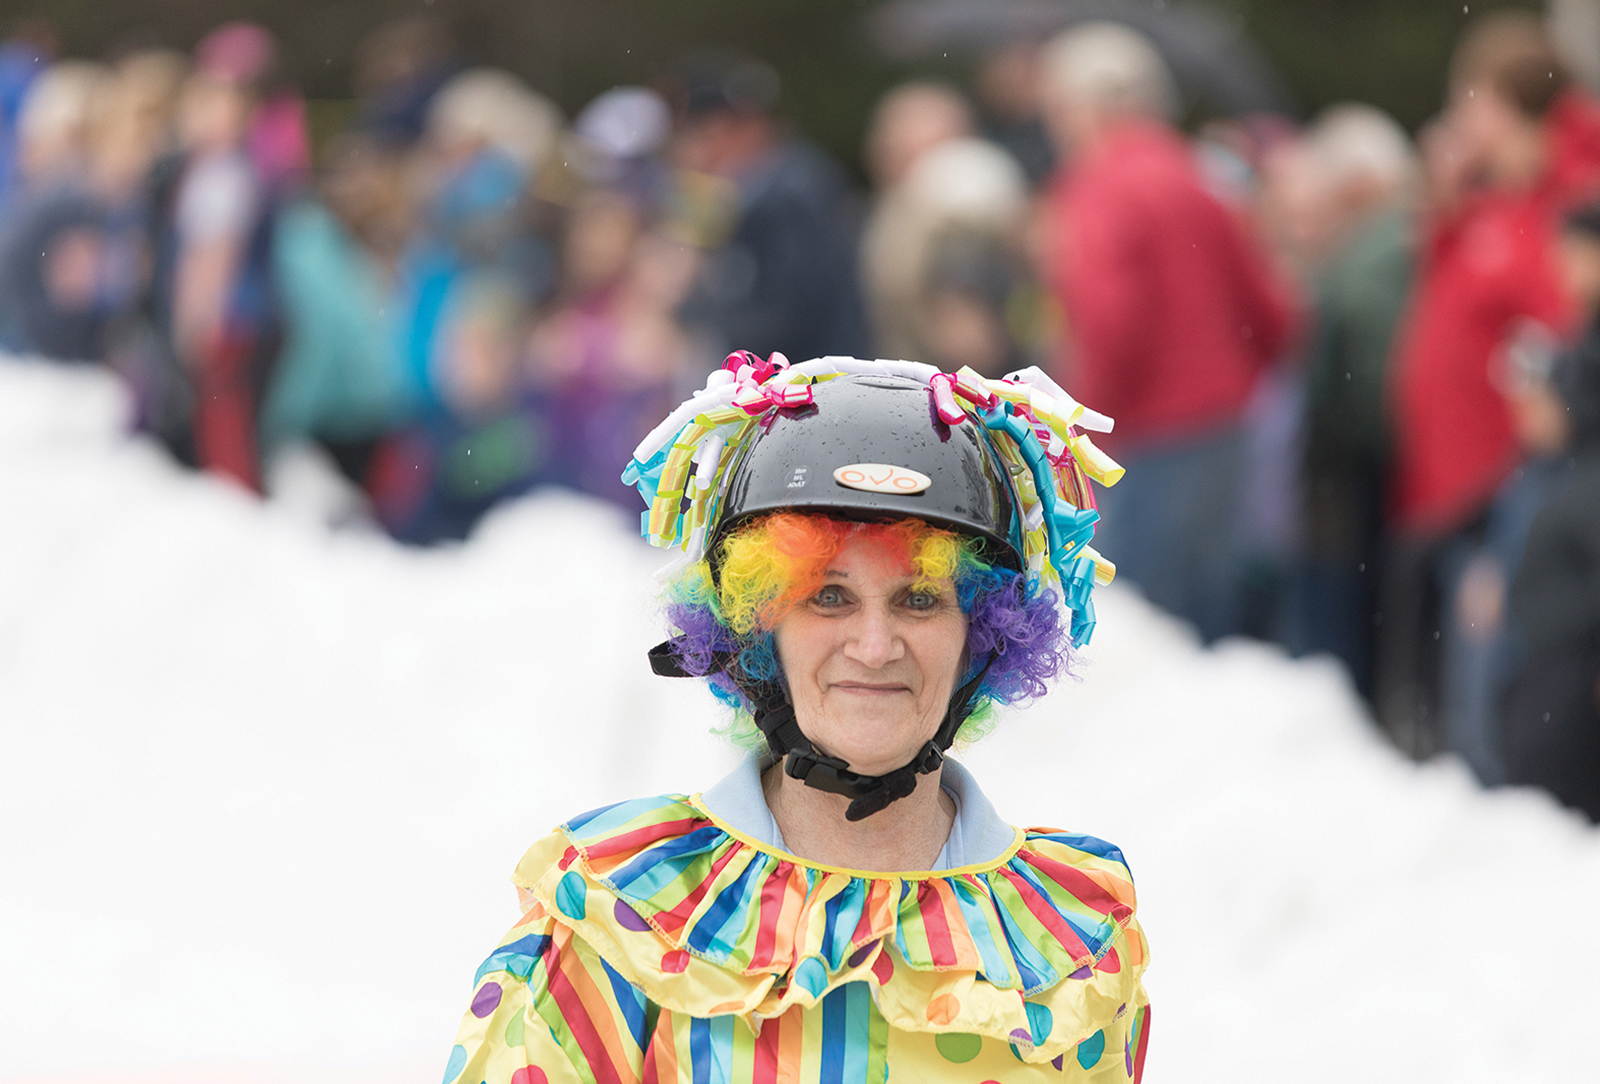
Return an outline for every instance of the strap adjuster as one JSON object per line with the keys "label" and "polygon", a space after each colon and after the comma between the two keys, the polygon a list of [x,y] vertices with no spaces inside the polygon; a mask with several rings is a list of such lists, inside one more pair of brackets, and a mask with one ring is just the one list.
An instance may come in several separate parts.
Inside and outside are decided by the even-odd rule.
{"label": "strap adjuster", "polygon": [[848,761],[813,751],[789,751],[784,760],[784,770],[786,774],[812,788],[853,798],[859,796],[862,777],[848,770]]}

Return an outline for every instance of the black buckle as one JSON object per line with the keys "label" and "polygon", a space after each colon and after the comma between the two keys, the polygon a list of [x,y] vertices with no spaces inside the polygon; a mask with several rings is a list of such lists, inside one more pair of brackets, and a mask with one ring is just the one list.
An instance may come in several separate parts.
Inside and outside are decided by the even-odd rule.
{"label": "black buckle", "polygon": [[863,777],[848,770],[848,761],[813,751],[805,752],[794,751],[789,753],[785,759],[784,767],[785,773],[812,788],[853,798],[861,795]]}

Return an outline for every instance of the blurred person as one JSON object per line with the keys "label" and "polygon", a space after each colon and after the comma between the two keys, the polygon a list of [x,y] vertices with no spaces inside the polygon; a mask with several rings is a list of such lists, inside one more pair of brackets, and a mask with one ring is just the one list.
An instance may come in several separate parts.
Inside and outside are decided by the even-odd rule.
{"label": "blurred person", "polygon": [[1237,630],[1243,596],[1236,525],[1245,452],[1243,416],[1261,375],[1288,347],[1294,318],[1286,291],[1243,222],[1207,190],[1190,148],[1170,124],[1178,103],[1172,77],[1154,46],[1132,29],[1109,23],[1080,24],[1052,40],[1043,53],[1044,116],[1065,162],[1047,197],[1045,269],[1066,316],[1070,336],[1058,367],[1073,395],[1117,417],[1117,430],[1103,441],[1128,468],[1130,482],[1108,491],[1101,501],[1104,528],[1119,554],[1119,568],[1157,604],[1193,622],[1207,641]]}
{"label": "blurred person", "polygon": [[974,121],[971,105],[955,88],[932,82],[911,82],[892,89],[879,100],[868,127],[863,157],[876,194],[863,229],[860,247],[861,280],[872,324],[874,348],[879,357],[922,357],[918,308],[926,259],[928,215],[912,205],[904,186],[907,173],[927,152],[949,141],[972,136]]}
{"label": "blurred person", "polygon": [[[1296,352],[1262,373],[1241,418],[1245,452],[1234,533],[1238,546],[1239,591],[1234,630],[1240,634],[1280,643],[1290,641],[1292,579],[1301,536],[1302,480],[1298,464],[1304,445],[1306,377]],[[1268,165],[1297,133],[1291,121],[1276,114],[1246,114],[1212,119],[1201,125],[1191,143],[1200,175],[1210,193],[1241,218],[1262,227]],[[1284,255],[1272,246],[1274,256]]]}
{"label": "blurred person", "polygon": [[176,51],[155,49],[132,52],[119,59],[102,91],[91,132],[93,188],[107,211],[107,228],[111,253],[108,291],[115,295],[114,308],[123,314],[135,304],[147,284],[150,258],[149,245],[150,220],[149,179],[158,162],[173,150],[177,138],[176,125],[178,99],[188,68],[186,59]]}
{"label": "blurred person", "polygon": [[362,135],[390,148],[408,148],[422,139],[433,98],[460,69],[452,34],[439,20],[420,14],[391,20],[371,32],[357,46],[353,77],[358,104],[354,127]]}
{"label": "blurred person", "polygon": [[153,49],[130,52],[115,63],[109,81],[104,84],[92,126],[95,185],[114,204],[137,203],[157,161],[172,150],[176,137],[176,115],[179,96],[189,65],[183,55],[171,50]]}
{"label": "blurred person", "polygon": [[1440,595],[1438,658],[1438,747],[1459,754],[1482,784],[1494,787],[1507,781],[1504,751],[1496,720],[1511,677],[1521,665],[1523,646],[1519,631],[1508,617],[1506,598],[1510,578],[1517,574],[1533,518],[1557,490],[1563,471],[1564,427],[1560,424],[1561,402],[1551,382],[1561,345],[1542,325],[1529,321],[1507,348],[1498,383],[1508,397],[1521,460],[1491,500],[1476,531],[1458,537],[1439,552],[1435,582]]}
{"label": "blurred person", "polygon": [[512,75],[483,68],[458,75],[437,92],[429,106],[425,140],[419,147],[416,176],[420,191],[419,220],[403,261],[412,322],[407,334],[408,367],[415,395],[425,400],[437,397],[430,375],[437,370],[436,345],[449,335],[442,323],[451,307],[453,292],[479,274],[491,272],[497,281],[513,285],[530,305],[546,299],[555,285],[555,259],[550,242],[529,221],[530,189],[555,146],[562,119],[555,107]]}
{"label": "blurred person", "polygon": [[[1574,538],[1542,540],[1535,552],[1531,531],[1550,506],[1584,505],[1594,497],[1584,486],[1570,487],[1590,438],[1586,426],[1599,404],[1589,383],[1600,304],[1600,209],[1590,207],[1570,215],[1561,234],[1562,277],[1590,329],[1575,345],[1565,348],[1538,325],[1529,323],[1509,348],[1497,382],[1506,395],[1523,461],[1500,488],[1486,514],[1482,537],[1460,541],[1444,554],[1441,562],[1454,592],[1447,596],[1441,640],[1441,697],[1444,746],[1463,755],[1482,783],[1539,782],[1533,774],[1561,774],[1559,766],[1539,763],[1538,743],[1574,740],[1573,752],[1582,751],[1585,727],[1572,731],[1573,665],[1583,659],[1584,613],[1600,618],[1584,572],[1595,543],[1583,541],[1583,514],[1551,513]],[[1538,599],[1529,615],[1536,625],[1532,637],[1507,599],[1512,582],[1533,581]],[[1518,697],[1516,741],[1531,743],[1512,750],[1505,715],[1512,692]],[[1547,727],[1530,711],[1540,704],[1560,717]],[[1551,591],[1558,583],[1568,592],[1556,603]],[[1595,759],[1579,757],[1585,771],[1594,770]],[[1577,642],[1560,643],[1566,634],[1577,635]]]}
{"label": "blurred person", "polygon": [[[271,34],[256,24],[237,22],[217,27],[195,47],[193,68],[178,99],[178,151],[157,167],[153,184],[155,268],[152,303],[157,333],[171,362],[170,387],[159,393],[151,416],[163,427],[156,432],[179,459],[260,491],[258,412],[278,346],[279,316],[271,280],[270,243],[277,195],[251,156],[249,142],[256,110],[276,64],[277,46]],[[186,398],[188,411],[171,405]]]}
{"label": "blurred person", "polygon": [[1379,718],[1403,747],[1422,755],[1441,744],[1439,655],[1461,551],[1482,539],[1489,503],[1521,459],[1510,405],[1494,374],[1515,338],[1532,321],[1558,336],[1570,330],[1576,314],[1554,258],[1558,216],[1600,186],[1600,107],[1570,83],[1538,17],[1528,13],[1502,12],[1483,18],[1466,31],[1452,59],[1447,109],[1424,139],[1430,214],[1413,296],[1396,350],[1394,381],[1395,461],[1389,502],[1394,539],[1384,575],[1377,697]]}
{"label": "blurred person", "polygon": [[302,198],[283,208],[277,219],[272,248],[274,280],[284,309],[286,335],[263,408],[261,428],[264,453],[270,454],[295,441],[314,441],[326,449],[345,475],[358,484],[365,483],[377,442],[408,419],[413,407],[402,349],[403,305],[396,282],[396,263],[410,209],[392,152],[369,138],[351,134],[340,137],[330,149],[317,198]]}
{"label": "blurred person", "polygon": [[987,52],[979,61],[972,80],[979,107],[979,131],[983,136],[1006,150],[1024,170],[1031,188],[1041,188],[1056,170],[1057,155],[1041,114],[1040,43],[1032,38],[1019,38]]}
{"label": "blurred person", "polygon": [[90,131],[97,97],[110,73],[104,65],[80,60],[67,60],[52,65],[30,84],[17,118],[17,175],[24,193],[37,193],[59,186],[79,183],[90,165]]}
{"label": "blurred person", "polygon": [[419,202],[413,156],[357,129],[336,137],[325,150],[317,195],[371,261],[384,281],[397,282],[402,273],[406,250],[418,226]]}
{"label": "blurred person", "polygon": [[708,256],[681,316],[690,327],[712,341],[713,357],[744,346],[766,355],[776,350],[798,358],[865,352],[867,332],[855,264],[857,220],[841,169],[818,149],[790,134],[773,113],[779,97],[778,74],[769,66],[737,53],[713,52],[689,57],[680,67],[675,86],[677,125],[671,156],[679,168],[713,183],[704,186],[723,206],[709,217],[727,225],[704,238]]}
{"label": "blurred person", "polygon": [[593,99],[581,110],[573,125],[579,172],[588,183],[615,189],[645,203],[657,203],[667,198],[672,185],[671,171],[662,156],[671,134],[671,107],[663,95],[645,86],[617,86]]}
{"label": "blurred person", "polygon": [[[187,88],[192,121],[200,127],[214,126],[200,141],[218,137],[225,124],[221,116],[231,110],[239,112],[234,121],[242,130],[227,135],[250,166],[263,203],[290,196],[310,172],[310,150],[304,100],[297,88],[282,79],[277,41],[267,29],[250,22],[231,22],[216,28],[195,46],[194,75]],[[208,83],[227,86],[235,93],[232,105],[224,104],[229,96],[208,91]],[[194,119],[209,109],[215,114],[208,120]]]}
{"label": "blurred person", "polygon": [[[555,147],[563,121],[557,107],[510,74],[489,68],[461,73],[443,87],[430,105],[426,133],[432,171],[430,197],[425,210],[425,226],[463,262],[476,266],[496,266],[509,272],[518,270],[516,246],[523,239],[522,218],[527,193]],[[529,286],[534,297],[549,286],[543,277]],[[544,277],[548,270],[542,263],[536,273]]]}
{"label": "blurred person", "polygon": [[[1536,507],[1504,569],[1515,569],[1506,603],[1492,595],[1491,603],[1509,608],[1517,659],[1490,690],[1501,710],[1499,744],[1506,783],[1542,785],[1563,802],[1600,821],[1600,205],[1573,216],[1562,242],[1568,279],[1588,315],[1588,329],[1580,342],[1557,356],[1546,380],[1536,382],[1514,402],[1519,437],[1545,469]],[[1503,590],[1504,576],[1490,586]]]}
{"label": "blurred person", "polygon": [[265,88],[254,110],[246,140],[247,152],[264,188],[284,199],[309,180],[311,170],[310,133],[305,100],[296,87],[282,84]]}
{"label": "blurred person", "polygon": [[1304,356],[1306,391],[1301,555],[1292,593],[1291,644],[1296,651],[1331,653],[1344,662],[1359,693],[1371,699],[1383,502],[1390,455],[1388,385],[1393,340],[1409,292],[1415,255],[1413,222],[1420,180],[1415,153],[1406,132],[1387,114],[1366,105],[1342,104],[1324,109],[1295,144],[1278,156],[1269,172],[1270,199],[1289,248],[1298,258],[1315,306]]}
{"label": "blurred person", "polygon": [[53,27],[41,20],[28,20],[0,44],[0,209],[5,208],[17,179],[18,120],[31,83],[49,67],[55,56],[57,43]]}
{"label": "blurred person", "polygon": [[17,122],[17,177],[12,196],[0,211],[0,347],[61,360],[93,360],[101,354],[103,314],[101,293],[104,246],[104,211],[91,186],[93,151],[91,135],[95,107],[110,73],[103,65],[68,60],[52,66],[32,82]]}
{"label": "blurred person", "polygon": [[133,427],[159,435],[171,447],[185,449],[184,460],[192,462],[192,441],[189,437],[194,391],[161,330],[168,322],[159,300],[170,261],[170,205],[184,160],[178,134],[179,105],[189,72],[189,59],[179,52],[162,49],[138,49],[118,59],[96,127],[96,182],[107,204],[111,275],[127,298],[106,328],[106,362],[122,379],[133,397]]}
{"label": "blurred person", "polygon": [[555,105],[511,74],[494,69],[475,69],[453,77],[440,91],[429,107],[427,135],[445,161],[462,169],[482,168],[481,163],[489,154],[504,159],[525,179],[534,176],[553,152],[563,119]]}
{"label": "blurred person", "polygon": [[969,137],[947,140],[927,150],[910,163],[896,185],[882,193],[862,240],[862,265],[877,322],[879,352],[887,357],[920,357],[952,371],[966,365],[991,378],[1033,362],[1024,344],[1032,329],[1021,325],[1034,292],[1021,237],[1029,211],[1026,177],[1007,153],[987,141]]}
{"label": "blurred person", "polygon": [[24,174],[0,244],[0,319],[9,348],[67,360],[97,360],[106,355],[120,324],[135,308],[146,283],[149,261],[145,183],[155,159],[170,146],[173,101],[184,63],[175,53],[133,53],[110,68],[78,62],[62,62],[37,81],[24,114]]}
{"label": "blurred person", "polygon": [[563,280],[560,299],[534,329],[528,344],[527,362],[532,398],[551,447],[543,479],[630,508],[636,500],[631,488],[620,482],[617,462],[624,462],[693,370],[696,352],[674,313],[691,286],[697,256],[653,227],[647,209],[623,191],[601,188],[587,192],[571,211],[562,248]]}
{"label": "blurred person", "polygon": [[976,134],[973,107],[958,90],[946,84],[918,80],[897,86],[883,96],[874,109],[865,140],[864,157],[869,174],[876,188],[883,192],[891,191],[901,184],[910,170],[923,155],[941,144]]}
{"label": "blurred person", "polygon": [[926,323],[924,356],[943,369],[954,371],[966,367],[993,379],[1036,362],[1031,342],[1037,330],[1037,284],[1010,230],[1000,231],[958,226],[941,231],[932,247],[923,286],[920,307]]}
{"label": "blurred person", "polygon": [[418,544],[465,539],[485,513],[505,499],[524,493],[536,483],[550,448],[528,405],[519,347],[526,328],[527,306],[515,282],[479,273],[452,292],[449,310],[442,319],[433,381],[437,397],[422,407],[418,420],[386,438],[374,453],[367,485],[378,519],[397,540]]}

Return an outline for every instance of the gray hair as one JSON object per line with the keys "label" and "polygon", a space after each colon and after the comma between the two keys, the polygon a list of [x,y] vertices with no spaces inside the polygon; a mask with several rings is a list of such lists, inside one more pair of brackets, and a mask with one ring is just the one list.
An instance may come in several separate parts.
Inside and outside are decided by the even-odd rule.
{"label": "gray hair", "polygon": [[1306,133],[1307,147],[1321,179],[1335,187],[1357,180],[1373,181],[1397,199],[1411,194],[1420,179],[1417,158],[1411,141],[1404,129],[1387,113],[1366,104],[1340,103],[1327,108],[1320,113]]}
{"label": "gray hair", "polygon": [[102,64],[68,59],[48,68],[34,81],[22,103],[17,122],[20,141],[45,140],[80,141],[84,138],[98,94],[102,92],[110,73]]}
{"label": "gray hair", "polygon": [[536,172],[555,148],[561,131],[562,117],[555,105],[514,76],[496,69],[480,68],[457,75],[439,91],[428,111],[427,128],[430,135],[447,140],[480,139],[504,152],[528,173]]}
{"label": "gray hair", "polygon": [[1178,113],[1179,97],[1173,77],[1162,55],[1145,35],[1123,24],[1106,21],[1084,22],[1063,31],[1045,45],[1041,54],[1041,67],[1046,95],[1066,97],[1115,114],[1171,119]]}

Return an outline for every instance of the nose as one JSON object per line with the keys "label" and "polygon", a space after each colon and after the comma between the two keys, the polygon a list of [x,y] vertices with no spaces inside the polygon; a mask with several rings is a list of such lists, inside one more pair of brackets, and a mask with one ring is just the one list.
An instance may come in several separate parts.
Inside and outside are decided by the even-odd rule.
{"label": "nose", "polygon": [[853,619],[844,647],[844,654],[853,661],[873,670],[880,669],[904,655],[905,647],[887,601],[875,599],[862,606]]}

